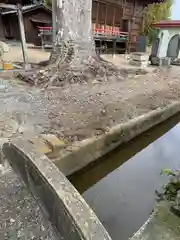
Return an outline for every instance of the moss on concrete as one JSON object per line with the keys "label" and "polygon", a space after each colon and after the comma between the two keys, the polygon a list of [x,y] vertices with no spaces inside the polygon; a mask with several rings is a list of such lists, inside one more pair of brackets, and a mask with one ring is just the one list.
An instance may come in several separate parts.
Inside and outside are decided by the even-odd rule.
{"label": "moss on concrete", "polygon": [[161,204],[157,206],[153,214],[149,219],[140,229],[131,239],[132,240],[179,240],[180,238],[180,218],[175,215],[169,210],[170,208],[168,203],[164,202],[161,203]]}

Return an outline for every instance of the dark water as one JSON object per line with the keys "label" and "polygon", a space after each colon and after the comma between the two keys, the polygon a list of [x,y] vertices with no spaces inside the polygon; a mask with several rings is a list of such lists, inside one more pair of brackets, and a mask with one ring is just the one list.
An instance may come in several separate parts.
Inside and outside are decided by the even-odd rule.
{"label": "dark water", "polygon": [[155,190],[159,190],[167,180],[167,178],[160,175],[161,170],[166,167],[173,169],[180,169],[180,124],[176,124],[180,121],[180,116],[176,116],[155,128],[149,131],[120,148],[104,158],[96,162],[96,165],[90,166],[86,169],[70,177],[70,179],[75,186],[80,191],[87,202],[92,208],[108,231],[113,240],[125,240],[132,236],[148,218],[152,211],[155,205]]}

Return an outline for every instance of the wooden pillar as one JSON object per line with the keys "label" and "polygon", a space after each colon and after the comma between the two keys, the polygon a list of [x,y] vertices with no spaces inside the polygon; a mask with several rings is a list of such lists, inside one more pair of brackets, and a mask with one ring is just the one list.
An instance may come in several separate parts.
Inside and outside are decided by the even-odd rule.
{"label": "wooden pillar", "polygon": [[[112,56],[115,57],[116,51],[116,40],[117,39],[113,40],[113,52]],[[113,13],[113,28],[115,24],[115,19],[116,9],[114,6]]]}
{"label": "wooden pillar", "polygon": [[98,22],[99,14],[99,2],[97,2],[97,6],[96,17],[96,29],[98,26],[98,24],[99,20]]}
{"label": "wooden pillar", "polygon": [[131,49],[131,35],[132,25],[132,21],[130,20],[128,20],[128,55],[130,53]]}
{"label": "wooden pillar", "polygon": [[131,51],[132,39],[133,34],[132,33],[133,28],[132,30],[132,28],[135,20],[135,12],[136,4],[136,0],[134,0],[133,3],[133,14],[131,19],[129,19],[128,28],[129,33],[128,36],[129,40],[128,41],[128,53],[132,52]]}
{"label": "wooden pillar", "polygon": [[27,48],[25,34],[24,24],[22,10],[20,3],[19,5],[18,3],[17,10],[19,23],[20,33],[22,48],[23,57],[24,63],[24,67],[26,71],[29,67],[28,60],[27,52]]}
{"label": "wooden pillar", "polygon": [[54,49],[56,41],[57,27],[57,21],[56,23],[57,19],[57,0],[53,0],[52,3],[52,46]]}

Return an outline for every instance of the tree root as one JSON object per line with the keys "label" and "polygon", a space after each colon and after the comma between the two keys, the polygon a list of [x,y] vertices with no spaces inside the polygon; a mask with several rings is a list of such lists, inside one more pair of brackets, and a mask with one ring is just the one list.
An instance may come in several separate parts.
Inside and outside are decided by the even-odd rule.
{"label": "tree root", "polygon": [[[114,79],[117,80],[122,80],[128,76],[128,72],[123,69],[121,70],[112,64],[104,60],[99,56],[92,51],[92,56],[88,56],[87,52],[75,51],[74,45],[67,43],[62,46],[57,48],[51,55],[50,60],[50,64],[47,66],[34,73],[30,72],[23,73],[20,77],[21,79],[34,85],[39,85],[46,88],[53,86],[61,86],[67,84],[90,82],[96,81],[101,82]],[[80,61],[76,59],[82,59]],[[87,57],[85,60],[85,55]]]}
{"label": "tree root", "polygon": [[31,83],[33,85],[39,85],[45,88],[47,88],[53,86],[61,86],[66,84],[83,83],[93,81],[95,80],[100,82],[107,81],[110,77],[112,80],[113,76],[115,79],[122,80],[124,76],[123,75],[121,71],[112,64],[109,63],[101,59],[96,57],[92,57],[91,59],[86,62],[85,62],[78,66],[74,66],[70,63],[57,63],[53,65],[49,65],[45,68],[41,68],[40,71],[37,72],[33,74],[32,73],[21,74],[20,78],[24,81]]}

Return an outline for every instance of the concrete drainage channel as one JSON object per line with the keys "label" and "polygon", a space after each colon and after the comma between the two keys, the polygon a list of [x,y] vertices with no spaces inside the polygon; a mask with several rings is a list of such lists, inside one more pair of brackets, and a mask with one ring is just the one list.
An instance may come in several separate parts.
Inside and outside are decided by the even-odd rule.
{"label": "concrete drainage channel", "polygon": [[113,127],[105,134],[98,137],[94,137],[75,143],[71,146],[67,146],[66,148],[59,151],[58,156],[52,158],[53,163],[67,176],[68,176],[80,170],[93,162],[116,148],[122,144],[127,142],[137,136],[148,130],[158,124],[162,122],[171,117],[180,111],[180,102],[175,102],[163,108],[159,108],[144,115],[142,115],[125,123],[120,124]]}
{"label": "concrete drainage channel", "polygon": [[126,123],[118,125],[112,128],[104,135],[87,139],[81,142],[76,143],[71,146],[67,146],[64,142],[52,135],[41,135],[25,141],[21,138],[17,138],[3,145],[3,153],[10,163],[13,169],[17,172],[39,204],[43,206],[42,209],[59,234],[64,239],[111,239],[110,237],[94,213],[90,208],[85,201],[72,185],[65,177],[85,167],[89,164],[116,148],[123,143],[146,131],[150,128],[164,121],[180,111],[180,102],[176,102],[164,108],[159,108],[145,115],[141,116]]}
{"label": "concrete drainage channel", "polygon": [[44,215],[48,218],[54,227],[60,239],[74,240],[75,239],[111,239],[106,231],[94,213],[77,191],[61,172],[57,168],[45,155],[37,151],[33,144],[26,142],[21,139],[18,139],[3,145],[3,152],[10,163],[15,172],[17,172],[30,191],[44,211]]}

